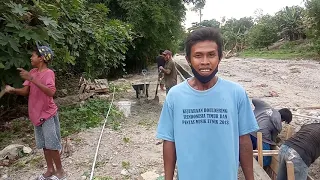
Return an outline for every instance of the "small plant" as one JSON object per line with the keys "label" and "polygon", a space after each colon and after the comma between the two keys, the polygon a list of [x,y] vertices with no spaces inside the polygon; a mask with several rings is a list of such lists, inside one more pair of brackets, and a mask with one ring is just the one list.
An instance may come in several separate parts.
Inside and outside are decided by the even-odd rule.
{"label": "small plant", "polygon": [[130,162],[123,161],[122,163],[122,167],[127,170],[130,168]]}
{"label": "small plant", "polygon": [[114,180],[110,177],[108,176],[104,177],[98,176],[93,178],[95,179],[93,180]]}
{"label": "small plant", "polygon": [[124,137],[123,140],[125,143],[129,143],[130,139],[126,137]]}

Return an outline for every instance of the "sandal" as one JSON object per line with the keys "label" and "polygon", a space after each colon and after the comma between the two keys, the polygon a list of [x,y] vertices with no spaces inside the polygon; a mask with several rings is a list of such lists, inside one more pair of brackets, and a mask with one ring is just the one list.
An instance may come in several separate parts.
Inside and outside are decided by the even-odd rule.
{"label": "sandal", "polygon": [[51,176],[47,177],[44,177],[42,173],[41,175],[40,175],[35,179],[38,180],[49,180],[47,179],[52,177]]}
{"label": "sandal", "polygon": [[57,176],[53,175],[50,177],[50,180],[67,180],[67,177],[65,176],[59,179]]}

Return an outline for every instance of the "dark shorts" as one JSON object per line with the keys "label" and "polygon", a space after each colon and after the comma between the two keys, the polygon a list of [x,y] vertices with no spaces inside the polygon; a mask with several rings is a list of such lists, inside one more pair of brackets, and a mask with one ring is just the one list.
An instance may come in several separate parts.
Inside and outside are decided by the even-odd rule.
{"label": "dark shorts", "polygon": [[36,145],[38,149],[42,149],[57,150],[61,150],[62,146],[61,147],[61,143],[60,126],[58,114],[55,115],[44,122],[44,123],[39,126],[34,126],[35,135]]}

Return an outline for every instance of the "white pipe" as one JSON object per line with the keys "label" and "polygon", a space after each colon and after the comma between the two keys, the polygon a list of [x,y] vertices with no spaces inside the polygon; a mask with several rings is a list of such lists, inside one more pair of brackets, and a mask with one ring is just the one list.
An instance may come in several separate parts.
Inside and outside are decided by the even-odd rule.
{"label": "white pipe", "polygon": [[104,130],[105,126],[107,122],[110,111],[114,100],[115,88],[116,87],[114,87],[112,100],[110,104],[109,109],[105,118],[105,119],[100,135],[97,146],[96,151],[94,158],[93,165],[92,163],[92,168],[90,178],[90,180],[94,179],[93,178],[95,166],[98,153],[100,144]]}

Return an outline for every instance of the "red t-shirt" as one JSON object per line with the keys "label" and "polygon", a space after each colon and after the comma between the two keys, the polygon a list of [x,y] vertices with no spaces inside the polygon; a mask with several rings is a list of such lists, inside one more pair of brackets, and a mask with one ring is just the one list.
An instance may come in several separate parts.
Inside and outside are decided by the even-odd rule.
{"label": "red t-shirt", "polygon": [[[29,117],[32,123],[36,126],[37,126],[41,125],[44,121],[50,118],[56,114],[58,109],[55,103],[54,102],[53,97],[50,97],[43,92],[43,91],[30,81],[26,80],[23,84],[25,86],[30,86],[30,89],[28,101],[28,109]],[[51,89],[55,92],[56,91],[55,82],[55,75],[53,71],[49,69],[46,70],[42,72],[39,72],[37,68],[35,68],[30,71],[31,76],[36,80],[40,82],[44,85]]]}

